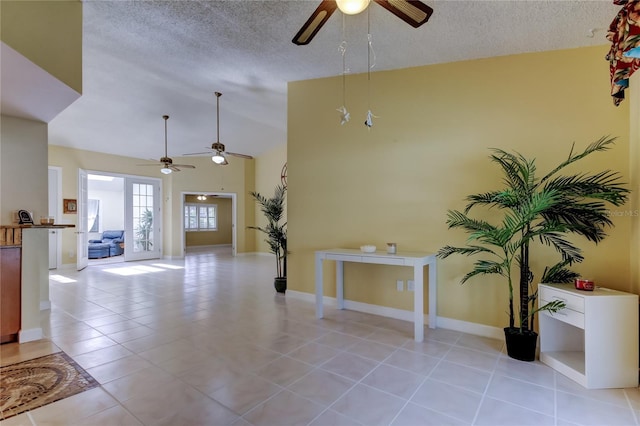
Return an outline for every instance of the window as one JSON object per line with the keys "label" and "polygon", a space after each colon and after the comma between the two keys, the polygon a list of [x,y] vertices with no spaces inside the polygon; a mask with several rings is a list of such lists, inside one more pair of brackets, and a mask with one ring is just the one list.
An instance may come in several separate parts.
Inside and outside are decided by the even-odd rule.
{"label": "window", "polygon": [[134,183],[132,194],[133,220],[135,236],[134,245],[134,252],[137,253],[143,251],[153,251],[154,239],[153,224],[154,214],[153,216],[154,204],[154,188],[153,184]]}
{"label": "window", "polygon": [[206,231],[217,230],[217,206],[210,204],[185,204],[184,209],[184,226],[186,231]]}

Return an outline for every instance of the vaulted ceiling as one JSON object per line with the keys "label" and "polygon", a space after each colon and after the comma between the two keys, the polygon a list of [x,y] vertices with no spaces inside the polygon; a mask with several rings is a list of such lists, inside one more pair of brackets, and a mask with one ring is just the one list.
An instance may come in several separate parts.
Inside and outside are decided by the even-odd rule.
{"label": "vaulted ceiling", "polygon": [[[439,1],[425,0],[435,11],[428,23],[416,30],[373,2],[363,14],[345,17],[337,11],[308,46],[296,46],[290,40],[319,4],[319,0],[287,1],[102,1],[84,0],[83,73],[83,96],[50,122],[49,143],[77,148],[147,159],[157,159],[163,154],[164,132],[162,115],[168,114],[169,156],[206,150],[216,139],[216,90],[224,95],[220,98],[220,138],[228,150],[256,156],[287,140],[287,82],[342,74],[342,58],[339,47],[344,38],[347,42],[346,60],[350,73],[366,72],[368,20],[375,54],[375,71],[530,52],[603,44],[602,79],[608,79],[608,65],[605,59],[606,29],[619,8],[608,1]],[[342,101],[336,98],[336,108]]]}

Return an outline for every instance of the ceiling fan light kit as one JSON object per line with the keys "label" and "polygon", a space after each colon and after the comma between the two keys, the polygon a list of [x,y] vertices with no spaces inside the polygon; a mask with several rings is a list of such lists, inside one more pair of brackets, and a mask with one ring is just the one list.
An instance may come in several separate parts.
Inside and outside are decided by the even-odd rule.
{"label": "ceiling fan light kit", "polygon": [[[323,0],[291,41],[297,45],[305,45],[310,43],[313,38],[337,8],[346,14],[356,14],[365,10],[371,0]],[[433,13],[433,9],[427,5],[418,0],[373,0],[378,4],[416,29],[427,22]]]}
{"label": "ceiling fan light kit", "polygon": [[354,15],[358,14],[362,12],[366,9],[369,4],[370,0],[336,0],[337,8],[342,12],[348,15]]}
{"label": "ceiling fan light kit", "polygon": [[138,166],[155,166],[158,164],[162,165],[160,172],[166,175],[170,174],[174,171],[177,172],[181,171],[180,168],[190,168],[194,169],[196,167],[192,165],[182,164],[173,164],[173,160],[168,156],[167,141],[167,121],[170,117],[167,115],[163,115],[162,117],[164,121],[165,147],[164,156],[160,158],[157,164],[138,164]]}
{"label": "ceiling fan light kit", "polygon": [[211,158],[214,163],[219,164],[223,164],[226,160],[224,156],[222,156],[222,154],[217,152]]}

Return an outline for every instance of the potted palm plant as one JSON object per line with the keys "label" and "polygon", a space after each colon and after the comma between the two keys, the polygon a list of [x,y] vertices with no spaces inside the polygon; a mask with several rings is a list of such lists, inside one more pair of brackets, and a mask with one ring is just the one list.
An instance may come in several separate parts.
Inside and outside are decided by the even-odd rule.
{"label": "potted palm plant", "polygon": [[[496,148],[489,158],[500,166],[503,176],[504,188],[467,197],[468,204],[464,211],[448,210],[448,228],[461,228],[470,234],[465,247],[445,246],[439,250],[438,257],[445,258],[453,254],[482,256],[462,279],[461,284],[476,276],[496,274],[506,279],[509,299],[509,326],[504,328],[508,354],[515,359],[534,361],[537,336],[534,327],[534,315],[540,311],[555,312],[565,306],[557,301],[534,308],[538,291],[533,285],[534,275],[530,267],[530,245],[536,242],[555,248],[561,258],[556,264],[545,268],[539,282],[559,283],[572,281],[579,276],[567,267],[584,260],[581,249],[569,239],[570,235],[579,235],[596,244],[606,237],[605,228],[613,226],[606,207],[606,202],[618,207],[626,202],[629,190],[623,187],[618,173],[608,170],[595,173],[576,173],[564,176],[558,174],[562,169],[593,153],[608,150],[616,138],[602,138],[587,147],[582,153],[574,154],[573,145],[567,159],[541,178],[536,175],[535,159],[528,159],[518,153],[512,154]],[[477,206],[496,208],[502,212],[497,224],[469,216],[470,211]],[[517,272],[519,288],[517,323],[514,307],[514,285],[513,272]]]}
{"label": "potted palm plant", "polygon": [[266,236],[266,241],[269,247],[270,252],[276,256],[276,276],[274,279],[274,286],[277,292],[281,293],[285,293],[287,286],[286,272],[287,262],[287,223],[283,222],[285,210],[286,187],[282,185],[277,185],[275,189],[273,197],[268,198],[254,191],[249,193],[260,206],[262,212],[267,220],[267,224],[263,227],[251,226],[247,228],[262,231]]}

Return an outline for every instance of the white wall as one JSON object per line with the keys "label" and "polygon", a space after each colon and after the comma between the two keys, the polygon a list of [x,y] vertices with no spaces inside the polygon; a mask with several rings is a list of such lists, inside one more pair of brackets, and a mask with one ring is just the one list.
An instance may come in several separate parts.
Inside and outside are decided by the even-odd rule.
{"label": "white wall", "polygon": [[96,197],[101,200],[102,219],[101,228],[102,231],[109,230],[119,230],[124,229],[124,192],[103,192]]}
{"label": "white wall", "polygon": [[[100,233],[89,233],[89,239],[98,239],[105,230],[124,230],[124,196],[123,187],[121,191],[98,190],[92,190],[89,182],[88,198],[100,200]],[[119,179],[122,186],[124,186],[123,179]]]}

